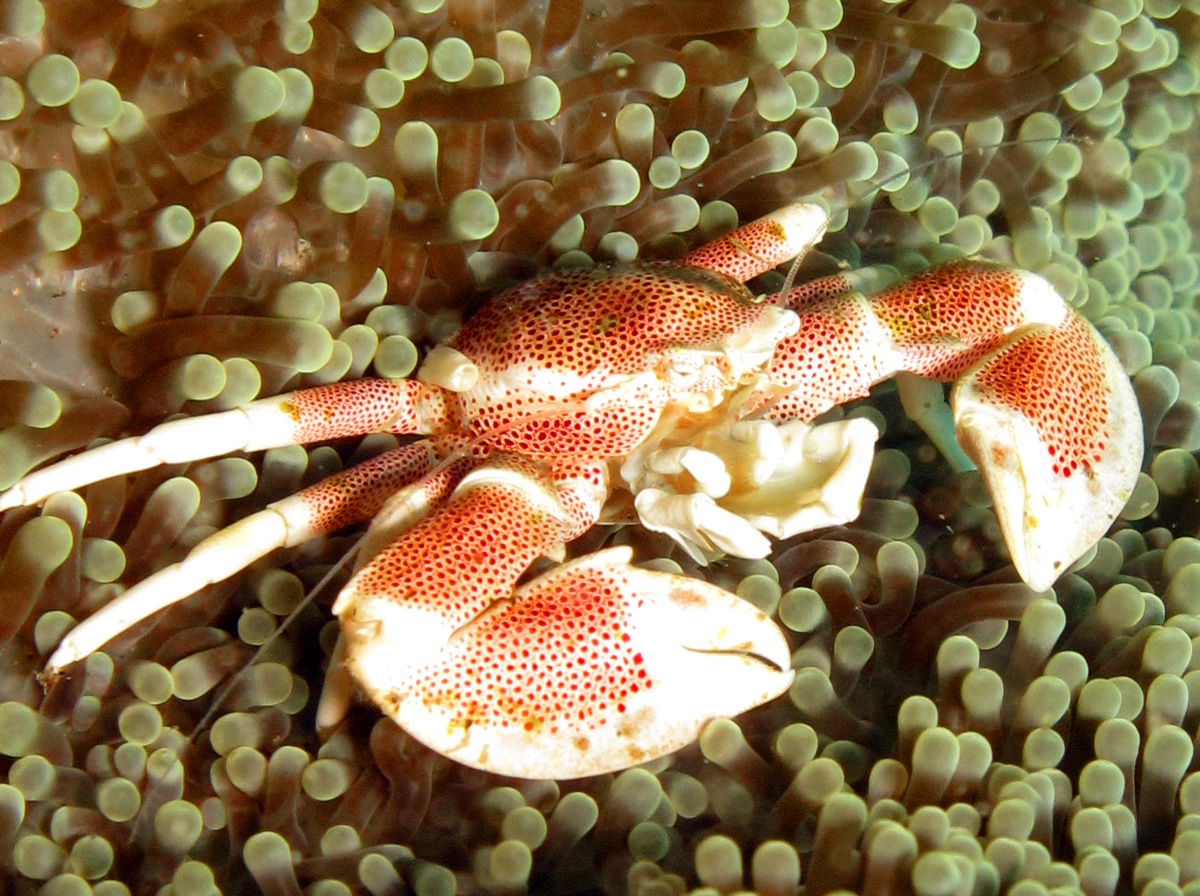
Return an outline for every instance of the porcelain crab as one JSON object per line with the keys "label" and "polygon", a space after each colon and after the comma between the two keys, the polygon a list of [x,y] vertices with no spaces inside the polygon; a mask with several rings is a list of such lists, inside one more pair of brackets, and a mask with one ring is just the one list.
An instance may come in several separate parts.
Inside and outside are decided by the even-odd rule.
{"label": "porcelain crab", "polygon": [[669,533],[691,550],[763,556],[775,538],[851,519],[857,515],[877,433],[870,421],[850,419],[813,426],[809,421],[899,372],[952,382],[957,440],[986,478],[1015,567],[1032,588],[1043,589],[1106,531],[1132,490],[1142,459],[1141,423],[1131,385],[1104,339],[1038,275],[983,262],[955,262],[865,297],[852,274],[826,278],[775,296],[755,298],[742,283],[806,251],[823,236],[827,219],[820,206],[798,202],[693,251],[680,262],[553,271],[492,298],[448,343],[430,350],[415,379],[348,381],[256,401],[238,410],[167,422],[140,436],[109,443],[33,472],[0,497],[0,510],[38,502],[52,493],[160,464],[380,431],[425,435],[271,505],[201,542],[186,558],[139,583],[68,634],[47,664],[55,673],[163,607],[238,571],[272,550],[372,519],[356,571],[334,604],[343,632],[337,655],[361,690],[416,739],[465,764],[516,776],[574,777],[623,768],[672,751],[694,740],[707,719],[743,712],[784,692],[793,679],[788,645],[773,622],[748,603],[702,580],[634,567],[627,548],[611,548],[562,564],[518,586],[529,565],[592,527],[614,492],[630,493],[643,524]]}

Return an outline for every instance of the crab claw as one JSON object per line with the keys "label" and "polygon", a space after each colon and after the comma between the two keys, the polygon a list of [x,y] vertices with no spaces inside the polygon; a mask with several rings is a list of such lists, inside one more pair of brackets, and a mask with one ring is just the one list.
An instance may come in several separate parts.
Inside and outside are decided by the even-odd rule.
{"label": "crab claw", "polygon": [[1047,590],[1065,569],[1101,538],[1128,500],[1141,467],[1143,452],[1142,420],[1130,381],[1105,339],[1080,315],[1063,305],[1064,319],[1055,329],[1026,335],[979,364],[956,383],[951,398],[959,444],[980,469],[993,499],[1002,532],[1019,575],[1034,589]]}
{"label": "crab claw", "polygon": [[[1017,571],[1030,587],[1043,591],[1108,530],[1134,489],[1143,455],[1142,423],[1131,384],[1105,339],[1059,295],[1049,281],[1034,273],[979,260],[966,260],[933,268],[870,297],[801,288],[783,299],[795,306],[802,323],[797,335],[782,341],[769,369],[770,380],[789,390],[765,410],[771,419],[812,419],[833,406],[867,394],[874,384],[904,371],[931,380],[955,382],[951,401],[957,441],[981,471],[995,504],[1000,525]],[[924,411],[922,425],[942,442],[935,411]]]}
{"label": "crab claw", "polygon": [[778,628],[750,603],[705,582],[631,566],[629,548],[612,548],[562,565],[524,585],[506,599],[499,600],[426,653],[424,662],[411,662],[389,644],[380,619],[370,619],[370,601],[342,619],[348,639],[348,657],[360,685],[403,728],[430,747],[462,763],[498,773],[521,777],[573,778],[624,768],[669,753],[695,740],[708,719],[740,713],[784,693],[793,679],[788,646]]}

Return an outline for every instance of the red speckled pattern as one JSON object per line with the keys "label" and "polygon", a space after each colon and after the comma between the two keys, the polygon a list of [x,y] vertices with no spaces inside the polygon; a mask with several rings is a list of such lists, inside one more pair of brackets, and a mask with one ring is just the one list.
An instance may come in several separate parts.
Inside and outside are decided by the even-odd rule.
{"label": "red speckled pattern", "polygon": [[799,312],[807,305],[824,300],[838,297],[852,291],[853,287],[848,277],[843,274],[834,274],[797,285],[784,297],[777,297],[776,302]]}
{"label": "red speckled pattern", "polygon": [[772,382],[792,386],[791,391],[772,404],[769,413],[773,419],[810,420],[842,402],[867,395],[872,384],[888,374],[879,366],[871,340],[872,329],[866,307],[854,297],[845,296],[823,301],[811,309],[800,312],[801,324],[797,334],[781,342],[772,360],[769,375]]}
{"label": "red speckled pattern", "polygon": [[[867,395],[872,385],[902,370],[940,381],[954,381],[982,359],[1012,341],[1012,330],[1028,323],[1021,299],[1023,273],[983,262],[961,262],[932,269],[866,300],[850,294],[820,299],[826,285],[812,295],[802,286],[789,295],[789,304],[796,305],[802,322],[798,334],[782,342],[771,364],[771,381],[792,385],[794,390],[771,406],[773,419],[811,419],[839,404]],[[829,278],[829,286],[836,286],[836,278]]]}
{"label": "red speckled pattern", "polygon": [[625,701],[654,685],[645,669],[643,655],[629,645],[642,600],[624,580],[622,569],[601,572],[589,567],[556,578],[554,588],[534,588],[502,612],[489,617],[471,631],[470,637],[454,640],[438,661],[414,674],[413,685],[425,703],[442,706],[460,726],[486,725],[502,729],[513,727],[557,733],[560,723],[581,731],[602,726],[626,711]]}
{"label": "red speckled pattern", "polygon": [[[558,457],[599,458],[618,456],[627,453],[639,444],[658,419],[662,405],[668,400],[658,388],[622,389],[619,401],[593,401],[591,410],[551,410],[552,405],[529,400],[512,399],[496,403],[491,412],[481,411],[471,417],[471,430],[480,435],[487,434],[486,444],[496,450],[517,452],[548,461]],[[515,424],[518,414],[532,418]],[[583,402],[581,398],[573,400],[576,407]]]}
{"label": "red speckled pattern", "polygon": [[1034,425],[1052,460],[1054,474],[1067,477],[1100,462],[1109,438],[1107,423],[1109,412],[1104,367],[1093,343],[1094,338],[1088,324],[1073,312],[1061,328],[1049,333],[1034,335],[1019,341],[985,363],[975,374],[976,385],[984,396],[990,395],[997,403],[1016,408]]}
{"label": "red speckled pattern", "polygon": [[608,466],[604,461],[580,460],[569,457],[554,458],[548,465],[556,488],[557,496],[571,522],[571,529],[563,538],[568,541],[580,536],[594,525],[608,496],[609,480]]}
{"label": "red speckled pattern", "polygon": [[[441,406],[440,392],[415,380],[362,379],[342,382],[297,391],[286,397],[296,423],[296,437],[298,444],[374,432],[409,433],[439,431],[448,424]],[[422,420],[432,420],[433,426],[422,426]]]}
{"label": "red speckled pattern", "polygon": [[509,456],[493,458],[491,465],[515,470],[527,479],[529,488],[541,487],[550,506],[557,508],[562,516],[552,516],[533,504],[526,490],[508,483],[467,483],[399,539],[380,551],[358,574],[351,584],[358,594],[386,596],[393,601],[434,611],[453,629],[469,621],[495,600],[509,597],[518,578],[532,561],[565,536],[569,523],[542,469],[528,460]]}
{"label": "red speckled pattern", "polygon": [[895,348],[902,353],[901,369],[932,379],[947,381],[955,379],[985,356],[1009,341],[1011,330],[1027,322],[1026,313],[1018,300],[1023,284],[1021,272],[986,263],[962,262],[933,269],[894,286],[872,299],[871,304],[881,324],[894,340]]}
{"label": "red speckled pattern", "polygon": [[793,253],[789,251],[781,254],[780,248],[788,243],[783,227],[779,222],[768,217],[750,222],[729,234],[697,248],[683,259],[683,264],[712,271],[718,271],[740,282],[744,282],[767,271],[791,257]]}
{"label": "red speckled pattern", "polygon": [[[312,485],[297,493],[295,497],[305,502],[310,515],[309,527],[314,534],[333,532],[353,523],[371,519],[392,494],[429,473],[435,458],[428,441],[422,440],[384,453],[372,459],[362,462]],[[444,497],[463,472],[456,466],[422,483],[432,501]]]}
{"label": "red speckled pattern", "polygon": [[[741,284],[717,273],[663,264],[632,267],[592,268],[550,273],[495,298],[476,314],[450,344],[478,364],[481,387],[453,398],[463,419],[478,433],[500,430],[490,439],[493,445],[538,456],[567,455],[606,457],[627,453],[643,439],[674,392],[669,384],[657,382],[619,388],[609,399],[595,398],[588,413],[571,409],[597,392],[607,376],[664,372],[664,358],[687,347],[711,350],[760,319],[763,311]],[[678,390],[691,393],[726,387],[715,377]],[[539,418],[517,427],[510,426],[517,417],[541,414]]]}
{"label": "red speckled pattern", "polygon": [[743,284],[719,274],[669,264],[622,267],[593,267],[554,272],[535,279],[493,299],[472,317],[450,344],[477,363],[482,372],[503,372],[516,365],[544,370],[565,370],[581,376],[597,370],[625,374],[641,373],[655,357],[674,345],[715,346],[761,316]]}

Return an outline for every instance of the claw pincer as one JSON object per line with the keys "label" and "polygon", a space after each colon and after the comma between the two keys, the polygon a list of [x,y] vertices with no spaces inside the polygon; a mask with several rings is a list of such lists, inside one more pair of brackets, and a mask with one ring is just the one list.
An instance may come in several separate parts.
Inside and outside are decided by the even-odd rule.
{"label": "claw pincer", "polygon": [[[1142,422],[1131,383],[1104,338],[1039,275],[986,262],[962,261],[930,270],[869,298],[853,294],[797,305],[802,323],[799,336],[784,341],[772,362],[771,379],[795,384],[771,409],[772,416],[808,419],[850,399],[866,395],[871,385],[901,372],[952,383],[951,402],[957,441],[981,471],[992,497],[1002,531],[1017,572],[1031,587],[1043,591],[1104,534],[1129,497],[1142,463]],[[821,354],[836,361],[812,361]]]}
{"label": "claw pincer", "polygon": [[799,202],[701,247],[680,262],[551,272],[493,298],[449,343],[432,349],[414,380],[356,380],[260,400],[232,412],[171,422],[32,473],[0,497],[0,510],[40,501],[53,492],[166,463],[379,431],[424,436],[278,501],[199,543],[186,558],[138,583],[68,633],[48,662],[53,671],[82,658],[153,613],[243,568],[273,550],[373,519],[355,572],[335,602],[343,637],[337,651],[360,689],[416,739],[466,764],[514,776],[575,777],[619,769],[662,755],[693,741],[710,718],[742,713],[783,693],[793,680],[789,645],[774,622],[749,603],[705,581],[634,566],[629,548],[611,548],[557,565],[526,581],[532,567],[596,524],[615,491],[627,492],[643,526],[667,533],[701,562],[717,552],[764,557],[771,540],[852,519],[859,511],[878,431],[861,417],[821,423],[820,415],[894,375],[951,381],[955,437],[983,473],[1018,575],[1044,590],[1106,531],[1131,493],[1142,459],[1142,427],[1131,385],[1104,339],[1039,276],[977,261],[943,266],[886,289],[858,291],[869,279],[843,275],[803,285],[786,295],[755,300],[742,283],[804,252],[822,237],[827,219],[819,206]]}

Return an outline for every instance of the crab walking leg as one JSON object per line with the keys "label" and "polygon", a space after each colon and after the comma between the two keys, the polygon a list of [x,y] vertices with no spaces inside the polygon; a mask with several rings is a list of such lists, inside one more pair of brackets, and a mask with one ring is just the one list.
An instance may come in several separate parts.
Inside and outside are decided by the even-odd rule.
{"label": "crab walking leg", "polygon": [[431,434],[445,429],[446,413],[443,389],[414,380],[367,379],[331,384],[255,401],[237,409],[213,414],[167,421],[142,435],[111,442],[65,459],[29,474],[0,496],[0,511],[40,502],[55,492],[75,489],[106,478],[144,470],[161,464],[184,463],[238,451],[252,451],[379,431]]}
{"label": "crab walking leg", "polygon": [[162,569],[134,585],[67,633],[47,662],[46,671],[51,674],[87,656],[137,623],[193,594],[208,585],[226,579],[276,548],[293,546],[373,517],[386,500],[408,486],[420,493],[416,500],[426,506],[440,500],[456,483],[461,474],[429,475],[438,458],[427,440],[393,449],[308,487],[234,523],[197,544],[183,560]]}
{"label": "crab walking leg", "polygon": [[744,282],[796,257],[807,253],[822,237],[828,224],[828,215],[820,205],[799,201],[740,227],[728,234],[695,249],[682,260],[683,265],[714,271]]}
{"label": "crab walking leg", "polygon": [[551,551],[580,527],[579,514],[559,497],[565,492],[586,496],[592,487],[569,481],[556,486],[535,464],[512,457],[499,457],[466,475],[450,499],[380,553],[349,582],[333,608],[342,620],[347,662],[360,687],[403,728],[430,747],[468,765],[515,776],[570,778],[622,768],[670,752],[694,740],[708,718],[739,713],[783,693],[792,681],[787,644],[775,625],[751,604],[707,583],[631,567],[629,549],[610,549],[558,567],[513,591],[518,578],[533,558]]}
{"label": "crab walking leg", "polygon": [[836,299],[852,292],[874,295],[895,284],[900,278],[899,270],[887,265],[874,265],[829,275],[798,284],[789,291],[785,301],[776,296],[774,300],[793,309],[800,309],[820,301]]}
{"label": "crab walking leg", "polygon": [[1106,531],[1132,491],[1141,463],[1143,442],[1139,412],[1131,384],[1105,340],[1038,275],[983,262],[961,262],[937,268],[869,298],[856,293],[813,301],[804,293],[794,307],[802,320],[799,333],[781,342],[769,372],[770,380],[791,390],[767,410],[774,419],[812,419],[837,404],[866,395],[873,384],[901,372],[954,383],[952,402],[958,442],[980,469],[993,496],[1004,537],[1019,573],[1032,587],[1043,590]]}

